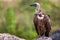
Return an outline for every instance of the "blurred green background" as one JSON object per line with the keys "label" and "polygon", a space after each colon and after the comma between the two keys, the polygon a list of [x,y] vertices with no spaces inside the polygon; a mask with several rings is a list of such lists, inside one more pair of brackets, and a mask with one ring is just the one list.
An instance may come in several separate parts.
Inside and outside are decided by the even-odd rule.
{"label": "blurred green background", "polygon": [[35,12],[35,8],[30,6],[29,5],[35,2],[39,2],[41,4],[41,8],[44,12],[46,14],[50,15],[52,25],[52,29],[51,32],[52,32],[57,29],[60,25],[60,0],[0,0],[0,33],[8,33],[13,34],[21,38],[25,38],[27,40],[33,40],[36,36],[37,38],[37,34],[34,27],[33,22],[34,12],[35,14],[34,10]]}

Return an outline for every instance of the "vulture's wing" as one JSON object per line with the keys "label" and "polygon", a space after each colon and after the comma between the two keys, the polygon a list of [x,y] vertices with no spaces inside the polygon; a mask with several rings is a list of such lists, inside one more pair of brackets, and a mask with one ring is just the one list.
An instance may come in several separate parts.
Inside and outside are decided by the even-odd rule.
{"label": "vulture's wing", "polygon": [[47,22],[45,24],[46,30],[50,32],[51,28],[50,16],[49,15],[45,15],[47,16],[44,18],[46,18],[45,22]]}
{"label": "vulture's wing", "polygon": [[45,36],[49,37],[49,33],[51,29],[51,25],[50,18],[48,15],[45,15],[45,27],[46,29]]}
{"label": "vulture's wing", "polygon": [[39,36],[38,28],[37,25],[38,27],[38,21],[36,13],[34,16],[34,20],[33,20],[36,31]]}

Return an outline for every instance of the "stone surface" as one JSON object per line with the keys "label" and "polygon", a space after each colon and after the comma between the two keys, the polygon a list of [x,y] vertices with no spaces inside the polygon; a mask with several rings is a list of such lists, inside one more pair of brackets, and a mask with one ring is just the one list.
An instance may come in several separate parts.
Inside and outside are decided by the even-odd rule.
{"label": "stone surface", "polygon": [[2,33],[4,34],[0,34],[0,40],[26,40],[24,39],[20,38],[13,35],[8,34],[6,33]]}
{"label": "stone surface", "polygon": [[53,40],[49,37],[42,37],[34,39],[35,40]]}

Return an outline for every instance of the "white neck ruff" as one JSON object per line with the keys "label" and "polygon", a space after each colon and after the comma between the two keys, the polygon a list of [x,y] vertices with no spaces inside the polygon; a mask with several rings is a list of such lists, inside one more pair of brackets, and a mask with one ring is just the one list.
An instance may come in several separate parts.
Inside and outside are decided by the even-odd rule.
{"label": "white neck ruff", "polygon": [[43,14],[41,18],[38,14],[37,17],[37,18],[41,20],[44,19],[44,15]]}

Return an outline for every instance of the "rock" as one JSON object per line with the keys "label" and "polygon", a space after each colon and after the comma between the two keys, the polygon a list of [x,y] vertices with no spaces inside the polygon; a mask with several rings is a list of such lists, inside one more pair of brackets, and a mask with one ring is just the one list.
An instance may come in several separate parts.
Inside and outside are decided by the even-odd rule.
{"label": "rock", "polygon": [[13,35],[11,35],[7,33],[2,33],[4,34],[0,34],[0,40],[26,40],[24,39],[20,38]]}
{"label": "rock", "polygon": [[52,38],[48,37],[42,37],[34,39],[35,40],[52,40]]}

